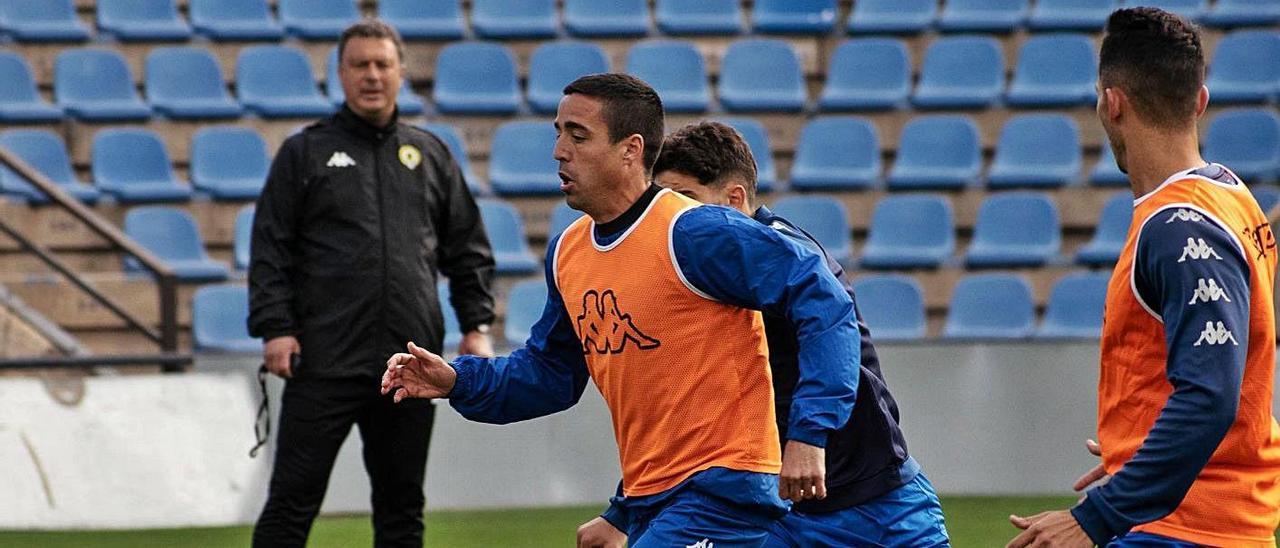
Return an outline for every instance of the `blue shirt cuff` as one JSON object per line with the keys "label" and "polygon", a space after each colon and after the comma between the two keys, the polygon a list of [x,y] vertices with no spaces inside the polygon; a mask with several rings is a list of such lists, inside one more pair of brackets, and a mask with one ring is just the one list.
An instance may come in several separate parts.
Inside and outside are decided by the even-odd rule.
{"label": "blue shirt cuff", "polygon": [[627,512],[615,504],[611,504],[607,510],[601,514],[601,517],[612,525],[612,526],[625,534],[629,527],[629,520],[627,517]]}
{"label": "blue shirt cuff", "polygon": [[1105,546],[1118,536],[1127,532],[1127,528],[1117,528],[1112,526],[1107,519],[1107,515],[1113,512],[1105,502],[1091,490],[1084,500],[1069,511],[1092,541],[1099,546]]}
{"label": "blue shirt cuff", "polygon": [[449,393],[445,397],[451,400],[465,400],[471,395],[474,382],[475,372],[475,363],[464,360],[457,360],[448,364],[455,369],[456,375],[455,384]]}
{"label": "blue shirt cuff", "polygon": [[788,429],[788,439],[796,441],[817,447],[825,448],[829,436],[829,432],[825,430],[810,430],[793,426]]}

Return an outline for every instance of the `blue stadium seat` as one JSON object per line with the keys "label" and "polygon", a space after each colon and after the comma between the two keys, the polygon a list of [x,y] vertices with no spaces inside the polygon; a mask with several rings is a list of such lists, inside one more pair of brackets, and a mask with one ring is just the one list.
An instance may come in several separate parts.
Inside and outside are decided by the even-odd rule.
{"label": "blue stadium seat", "polygon": [[453,158],[458,164],[465,180],[473,195],[481,195],[489,193],[486,188],[472,170],[471,163],[459,130],[453,125],[442,123],[428,123],[421,126],[425,130],[433,134],[442,140],[448,148]]}
{"label": "blue stadium seat", "polygon": [[1253,26],[1272,25],[1280,23],[1280,4],[1272,0],[1218,0],[1210,11],[1203,16],[1202,20],[1205,24],[1218,27]]}
{"label": "blue stadium seat", "polygon": [[[75,198],[87,204],[96,203],[101,196],[98,190],[81,182],[75,175],[66,146],[60,138],[50,131],[37,129],[11,129],[0,132],[0,148],[4,148],[16,155],[31,167],[37,170]],[[16,196],[30,203],[46,203],[48,198],[25,180],[6,167],[0,165],[0,191],[7,195]]]}
{"label": "blue stadium seat", "polygon": [[1255,186],[1250,188],[1251,192],[1263,213],[1270,217],[1270,212],[1280,201],[1280,190],[1272,186]]}
{"label": "blue stadium seat", "polygon": [[1117,191],[1108,198],[1101,211],[1093,236],[1090,241],[1080,248],[1076,256],[1076,263],[1088,266],[1105,266],[1114,264],[1118,259],[1127,239],[1133,212],[1133,194],[1128,191]]}
{"label": "blue stadium seat", "polygon": [[1117,0],[1037,0],[1028,20],[1028,25],[1031,29],[1039,31],[1063,30],[1086,31],[1098,31],[1104,28],[1107,19],[1117,6]]}
{"label": "blue stadium seat", "polygon": [[778,181],[777,170],[773,155],[773,151],[768,134],[763,124],[757,120],[749,118],[742,118],[731,117],[721,119],[720,121],[734,128],[748,145],[752,152],[757,168],[757,191],[764,193],[771,192]]}
{"label": "blue stadium seat", "polygon": [[639,37],[649,34],[649,9],[647,0],[564,0],[563,11],[564,26],[570,35],[581,37]]}
{"label": "blue stadium seat", "polygon": [[861,0],[855,3],[847,27],[849,32],[855,34],[914,34],[922,32],[931,27],[937,16],[938,3],[934,0]]}
{"label": "blue stadium seat", "polygon": [[471,25],[477,36],[481,38],[508,39],[541,39],[555,37],[559,31],[559,19],[554,0],[525,0],[518,2],[507,0],[472,0]]}
{"label": "blue stadium seat", "polygon": [[945,32],[1011,32],[1022,25],[1027,16],[1029,9],[1029,0],[947,0],[938,20],[938,28]]}
{"label": "blue stadium seat", "polygon": [[306,40],[337,40],[344,29],[361,18],[354,0],[278,0],[278,8],[280,19],[288,34]]}
{"label": "blue stadium seat", "polygon": [[465,21],[462,13],[461,4],[458,0],[379,0],[378,5],[379,17],[394,27],[405,40],[458,40],[465,36]]}
{"label": "blue stadium seat", "polygon": [[531,328],[540,318],[547,301],[547,286],[545,281],[540,278],[535,280],[522,280],[513,285],[508,296],[504,326],[504,337],[507,344],[514,348],[519,348],[528,340]]}
{"label": "blue stadium seat", "polygon": [[1079,272],[1063,276],[1054,285],[1047,303],[1043,321],[1035,336],[1039,338],[1061,339],[1066,338],[1099,338],[1102,330],[1103,313],[1110,276],[1106,273]]}
{"label": "blue stadium seat", "polygon": [[122,56],[114,50],[90,48],[80,49],[65,49],[57,55],[54,68],[54,87],[57,103],[70,115],[80,119],[94,121],[126,121],[145,120],[151,116],[151,108],[141,100],[134,86],[134,80]]}
{"label": "blue stadium seat", "polygon": [[1271,183],[1280,178],[1280,116],[1271,108],[1232,110],[1220,113],[1210,122],[1203,145],[1203,156],[1207,161],[1220,163],[1228,167],[1248,183]]}
{"label": "blue stadium seat", "polygon": [[165,47],[153,49],[146,59],[145,71],[146,89],[149,101],[158,114],[177,119],[224,118],[238,118],[243,112],[241,105],[230,96],[217,62],[208,50],[195,47]]}
{"label": "blue stadium seat", "polygon": [[1090,183],[1097,186],[1129,186],[1127,175],[1120,171],[1116,163],[1113,152],[1110,146],[1104,142],[1102,146],[1102,154],[1099,160],[1094,166],[1090,174]]}
{"label": "blue stadium seat", "polygon": [[609,72],[609,61],[604,51],[600,46],[590,42],[567,41],[565,42],[547,42],[535,48],[530,58],[527,97],[531,108],[537,113],[555,113],[562,98],[564,87],[582,75]]}
{"label": "blue stadium seat", "polygon": [[878,185],[882,169],[879,139],[875,127],[864,119],[840,116],[826,116],[813,119],[803,127],[796,148],[795,159],[790,172],[790,183],[794,190],[837,190],[866,189]]}
{"label": "blue stadium seat", "polygon": [[1030,287],[1026,280],[1019,275],[991,273],[968,275],[957,283],[952,296],[942,334],[943,339],[1014,339],[1030,337],[1033,333],[1035,316]]}
{"label": "blue stadium seat", "polygon": [[11,35],[21,42],[81,42],[89,39],[90,35],[88,30],[80,21],[72,0],[20,0],[0,3],[0,30]]}
{"label": "blue stadium seat", "polygon": [[828,255],[842,265],[849,266],[852,261],[852,241],[847,209],[842,203],[830,197],[817,195],[791,195],[779,199],[773,206],[773,211],[778,215],[790,221],[814,237],[822,246]]}
{"label": "blue stadium seat", "polygon": [[564,200],[558,200],[553,210],[550,218],[548,230],[548,238],[552,237],[561,233],[572,223],[584,215],[582,212],[572,209]]}
{"label": "blue stadium seat", "polygon": [[[329,100],[335,107],[340,108],[345,101],[345,96],[338,73],[339,68],[336,45],[330,52],[326,62],[326,71],[325,90]],[[408,78],[403,78],[400,89],[397,95],[397,107],[400,115],[413,116],[421,114],[425,111],[425,100],[413,91]]]}
{"label": "blue stadium seat", "polygon": [[1024,43],[1020,51],[1016,70],[1005,97],[1009,105],[1016,106],[1045,107],[1092,105],[1096,100],[1095,84],[1097,72],[1096,56],[1091,41],[1083,34],[1064,34],[1035,35]]}
{"label": "blue stadium seat", "polygon": [[744,30],[741,2],[737,0],[656,0],[654,14],[657,27],[665,34],[672,35],[732,35],[741,34]]}
{"label": "blue stadium seat", "polygon": [[797,55],[789,43],[781,40],[764,39],[739,40],[730,45],[722,59],[720,72],[719,95],[722,106],[730,112],[758,112],[765,111],[798,112],[803,109],[806,101],[805,81]]}
{"label": "blue stadium seat", "polygon": [[821,110],[876,110],[900,108],[906,106],[911,84],[911,67],[907,51],[902,41],[894,39],[865,38],[849,40],[840,44],[833,52],[824,88],[817,104]]}
{"label": "blue stadium seat", "polygon": [[908,341],[924,339],[927,333],[923,292],[919,284],[913,277],[897,274],[885,274],[860,277],[852,285],[856,298],[856,307],[876,341]]}
{"label": "blue stadium seat", "polygon": [[552,157],[557,133],[551,123],[543,121],[510,121],[502,124],[494,134],[489,163],[489,175],[490,187],[499,194],[522,195],[554,195],[560,193],[559,163]]}
{"label": "blue stadium seat", "polygon": [[709,108],[711,93],[705,62],[700,52],[689,42],[677,40],[639,42],[629,50],[626,65],[626,72],[643,80],[654,88],[660,95],[665,111],[669,113],[703,113]]}
{"label": "blue stadium seat", "polygon": [[1051,114],[1026,114],[1016,116],[1008,120],[1002,129],[988,177],[989,188],[1032,187],[1056,187],[1074,184],[1080,179],[1082,168],[1082,155],[1079,131],[1074,121],[1064,114],[1055,113]]}
{"label": "blue stadium seat", "polygon": [[[205,248],[195,221],[189,211],[168,206],[141,206],[129,209],[124,218],[124,233],[150,252],[172,269],[178,279],[185,282],[224,281],[230,276],[226,265],[210,258]],[[148,272],[137,259],[130,255],[124,258],[124,271],[130,274],[139,274]]]}
{"label": "blue stadium seat", "polygon": [[837,9],[836,0],[755,0],[752,16],[753,26],[755,32],[773,34],[826,34],[834,28]]}
{"label": "blue stadium seat", "polygon": [[925,55],[919,83],[911,100],[914,105],[921,108],[983,108],[991,106],[999,99],[1003,90],[1005,73],[1003,57],[998,41],[990,36],[955,36],[941,38],[930,45]]}
{"label": "blue stadium seat", "polygon": [[266,144],[256,131],[250,128],[237,126],[211,126],[200,129],[193,135],[190,147],[190,174],[192,185],[219,200],[247,200],[257,198],[266,180],[271,160],[267,152]]}
{"label": "blue stadium seat", "polygon": [[308,60],[300,50],[290,46],[268,45],[247,46],[241,50],[237,61],[236,80],[240,101],[247,109],[265,118],[306,117],[326,116],[335,109],[319,92]]}
{"label": "blue stadium seat", "polygon": [[245,285],[211,285],[198,288],[193,295],[191,324],[193,345],[196,352],[215,352],[257,354],[262,351],[263,340],[249,336],[247,325],[248,308],[248,292]]}
{"label": "blue stadium seat", "polygon": [[502,275],[514,274],[518,275],[531,274],[539,269],[539,261],[533,255],[528,245],[523,223],[519,214],[515,207],[508,203],[491,199],[477,200],[484,227],[491,244],[496,265],[495,273]]}
{"label": "blue stadium seat", "polygon": [[1272,30],[1245,30],[1229,33],[1219,41],[1209,68],[1208,85],[1212,102],[1216,104],[1254,102],[1264,102],[1280,96],[1280,34]]}
{"label": "blue stadium seat", "polygon": [[197,33],[216,41],[247,41],[254,40],[273,41],[280,40],[284,34],[283,27],[274,18],[266,0],[189,0],[189,14],[192,25]]}
{"label": "blue stadium seat", "polygon": [[61,109],[54,107],[40,96],[30,67],[25,58],[15,53],[0,50],[0,123],[45,123],[61,121],[63,114]]}
{"label": "blue stadium seat", "polygon": [[453,352],[462,340],[462,335],[460,325],[450,299],[450,293],[447,280],[441,279],[437,286],[438,298],[444,322],[444,336],[443,345],[447,352]]}
{"label": "blue stadium seat", "polygon": [[242,273],[247,271],[250,263],[250,257],[253,221],[255,212],[255,205],[249,204],[241,208],[238,212],[235,220],[233,236],[233,265],[235,270]]}
{"label": "blue stadium seat", "polygon": [[930,194],[888,195],[877,203],[870,222],[866,244],[863,249],[859,266],[867,269],[889,269],[932,268],[940,266],[954,255],[956,244],[952,207],[946,197]]}
{"label": "blue stadium seat", "polygon": [[1208,12],[1209,0],[1123,0],[1123,7],[1136,7],[1143,6],[1159,8],[1179,15],[1191,21],[1197,21]]}
{"label": "blue stadium seat", "polygon": [[973,268],[1043,266],[1057,257],[1061,247],[1061,233],[1058,209],[1048,196],[1042,193],[1022,191],[992,194],[984,200],[979,210],[975,224],[973,239],[966,253],[966,266]]}
{"label": "blue stadium seat", "polygon": [[434,100],[440,111],[447,114],[514,114],[520,106],[521,94],[517,78],[515,60],[510,50],[501,44],[478,42],[461,42],[451,44],[442,49],[438,57],[435,75]]}
{"label": "blue stadium seat", "polygon": [[98,26],[102,33],[125,42],[158,41],[176,41],[190,39],[192,32],[190,25],[179,15],[175,0],[96,0]]}
{"label": "blue stadium seat", "polygon": [[896,158],[887,180],[889,188],[895,190],[928,188],[959,189],[969,186],[977,181],[982,167],[980,142],[976,125],[968,116],[943,115],[918,116],[904,125]]}
{"label": "blue stadium seat", "polygon": [[178,180],[173,170],[170,158],[160,139],[153,131],[139,128],[109,128],[100,130],[93,138],[92,153],[92,172],[96,186],[101,190],[116,197],[121,203],[166,202],[181,202],[189,200],[192,194],[190,187]]}

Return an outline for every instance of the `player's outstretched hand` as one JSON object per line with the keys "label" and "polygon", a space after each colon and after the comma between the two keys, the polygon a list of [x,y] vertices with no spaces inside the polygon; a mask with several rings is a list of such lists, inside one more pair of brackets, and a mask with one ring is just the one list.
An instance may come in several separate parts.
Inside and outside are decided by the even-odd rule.
{"label": "player's outstretched hand", "polygon": [[627,540],[627,536],[602,517],[597,517],[577,528],[577,548],[623,548]]}
{"label": "player's outstretched hand", "polygon": [[779,482],[779,494],[781,498],[797,502],[808,499],[822,499],[826,497],[825,478],[825,449],[789,439],[785,448]]}
{"label": "player's outstretched hand", "polygon": [[1091,548],[1095,545],[1068,510],[1044,512],[1029,517],[1009,516],[1010,522],[1024,531],[1006,545],[1006,548],[1022,548],[1026,547],[1045,548]]}
{"label": "player's outstretched hand", "polygon": [[[1073,484],[1073,489],[1078,492],[1084,490],[1094,483],[1108,476],[1103,464],[1099,463],[1098,465],[1078,478]],[[1096,456],[1101,457],[1101,449],[1099,444],[1093,440],[1086,440],[1086,447],[1089,452]]]}
{"label": "player's outstretched hand", "polygon": [[393,394],[393,399],[397,403],[406,398],[438,398],[447,396],[453,389],[457,375],[455,370],[439,356],[417,346],[410,341],[407,346],[410,353],[399,353],[392,356],[387,363],[387,369],[381,381],[381,394]]}

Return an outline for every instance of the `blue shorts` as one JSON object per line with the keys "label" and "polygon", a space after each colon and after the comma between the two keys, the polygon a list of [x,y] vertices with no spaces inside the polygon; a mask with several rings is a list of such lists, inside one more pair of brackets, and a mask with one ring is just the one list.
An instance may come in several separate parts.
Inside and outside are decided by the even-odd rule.
{"label": "blue shorts", "polygon": [[808,513],[793,511],[776,522],[769,530],[769,539],[765,546],[776,548],[827,546],[865,547],[869,546],[950,547],[941,506],[933,487],[922,472],[909,482],[886,494],[861,504],[841,510],[825,513]]}
{"label": "blue shorts", "polygon": [[1193,548],[1199,546],[1198,544],[1191,542],[1153,534],[1140,532],[1132,532],[1122,536],[1107,544],[1107,548]]}
{"label": "blue shorts", "polygon": [[721,548],[757,548],[765,545],[769,524],[776,520],[776,515],[769,515],[756,512],[721,498],[706,494],[693,489],[684,489],[674,495],[671,500],[653,515],[633,515],[628,532],[629,546],[633,548],[670,548],[674,547]]}

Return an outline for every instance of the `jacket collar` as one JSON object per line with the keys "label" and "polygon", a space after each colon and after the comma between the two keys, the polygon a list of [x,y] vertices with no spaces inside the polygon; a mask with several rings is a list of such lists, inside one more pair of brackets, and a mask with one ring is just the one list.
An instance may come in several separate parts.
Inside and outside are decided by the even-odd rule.
{"label": "jacket collar", "polygon": [[344,129],[368,140],[379,141],[385,140],[389,136],[394,133],[398,120],[398,106],[386,127],[380,128],[376,127],[356,114],[344,103],[339,111],[335,116],[337,123]]}

